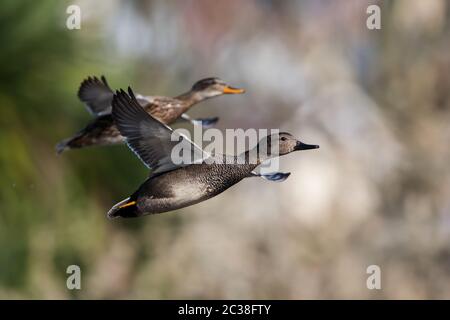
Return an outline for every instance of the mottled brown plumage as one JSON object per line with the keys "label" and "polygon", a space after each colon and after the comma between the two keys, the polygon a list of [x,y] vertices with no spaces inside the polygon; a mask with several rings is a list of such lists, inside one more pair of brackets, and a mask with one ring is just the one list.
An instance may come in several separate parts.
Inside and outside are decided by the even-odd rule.
{"label": "mottled brown plumage", "polygon": [[[56,149],[59,154],[68,149],[85,147],[90,146],[110,145],[125,142],[117,128],[111,115],[111,104],[114,94],[103,75],[100,79],[93,77],[89,77],[81,83],[78,93],[80,100],[84,102],[89,112],[96,117],[83,129],[70,138],[64,140],[57,144]],[[244,93],[244,90],[230,87],[221,80],[217,78],[208,78],[199,81],[186,93],[173,98],[160,96],[137,96],[137,100],[142,107],[151,115],[163,123],[170,124],[180,118],[193,123],[208,126],[216,122],[217,118],[191,120],[185,113],[195,104],[209,98],[226,94]]]}

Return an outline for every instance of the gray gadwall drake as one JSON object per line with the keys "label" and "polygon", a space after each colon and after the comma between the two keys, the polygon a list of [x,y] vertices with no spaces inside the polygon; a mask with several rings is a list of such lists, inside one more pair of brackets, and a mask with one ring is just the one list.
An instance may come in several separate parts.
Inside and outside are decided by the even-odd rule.
{"label": "gray gadwall drake", "polygon": [[[112,102],[113,108],[112,114],[121,133],[126,139],[128,146],[144,163],[152,172],[145,182],[131,196],[112,207],[108,214],[108,218],[123,217],[137,217],[148,214],[161,213],[189,206],[211,198],[219,194],[245,178],[249,177],[260,176],[252,171],[262,162],[276,156],[287,154],[294,151],[318,148],[320,146],[304,144],[288,133],[283,133],[268,136],[260,140],[255,148],[247,151],[238,156],[230,156],[219,154],[208,154],[184,136],[178,135],[168,127],[145,112],[129,87],[129,95],[123,91],[117,92]],[[176,164],[172,161],[171,154],[174,147],[181,142],[189,145],[189,149],[194,160],[191,164]],[[251,151],[260,150],[264,143],[267,149],[266,156]],[[271,155],[271,150],[276,142],[278,151],[275,155]],[[173,135],[178,139],[174,139],[170,139]]]}
{"label": "gray gadwall drake", "polygon": [[[118,144],[125,141],[114,123],[111,113],[111,104],[114,94],[103,75],[100,80],[96,77],[89,77],[81,83],[78,93],[78,97],[86,106],[88,110],[95,118],[83,129],[73,136],[58,143],[56,147],[57,153],[59,154],[68,149],[81,148],[89,146]],[[218,118],[192,119],[185,113],[194,105],[204,100],[225,94],[237,94],[244,93],[243,89],[234,88],[228,85],[223,81],[217,78],[206,78],[195,83],[189,91],[174,98],[161,96],[146,96],[138,95],[137,100],[146,112],[165,124],[171,124],[177,120],[189,122],[207,127],[211,126],[218,121]]]}

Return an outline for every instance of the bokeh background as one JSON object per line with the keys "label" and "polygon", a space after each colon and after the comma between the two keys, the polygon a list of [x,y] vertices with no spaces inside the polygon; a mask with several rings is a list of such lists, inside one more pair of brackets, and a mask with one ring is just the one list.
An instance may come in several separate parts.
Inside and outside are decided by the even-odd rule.
{"label": "bokeh background", "polygon": [[[450,3],[444,0],[350,1],[87,1],[26,1],[2,0],[0,6],[0,174],[0,298],[64,299],[121,298],[257,298],[290,299],[383,298],[450,298]],[[104,74],[113,88],[132,86],[140,93],[175,96],[189,89],[196,80],[215,75],[234,85],[248,89],[245,95],[221,97],[196,106],[188,113],[193,116],[220,116],[219,128],[280,128],[322,148],[317,151],[290,154],[281,160],[281,170],[293,172],[287,181],[280,184],[249,178],[214,199],[178,211],[131,220],[107,220],[106,213],[111,206],[134,191],[146,177],[148,171],[125,146],[83,149],[55,155],[54,144],[83,127],[91,118],[75,95],[80,82],[87,76]],[[66,266],[78,264],[82,271],[82,290],[66,289]],[[82,13],[81,31],[66,29],[66,7],[78,3]],[[382,290],[367,290],[367,266],[380,265],[382,276]],[[367,8],[371,3],[380,5],[382,30],[367,30]]]}

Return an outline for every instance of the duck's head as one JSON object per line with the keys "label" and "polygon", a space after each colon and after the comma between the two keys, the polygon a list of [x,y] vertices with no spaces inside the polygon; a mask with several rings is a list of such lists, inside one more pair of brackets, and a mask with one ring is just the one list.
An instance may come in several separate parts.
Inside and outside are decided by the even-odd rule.
{"label": "duck's head", "polygon": [[268,156],[275,156],[284,155],[296,151],[314,149],[320,148],[318,145],[307,144],[302,142],[298,140],[293,136],[289,133],[285,132],[281,132],[277,134],[273,134],[264,138],[260,141],[260,145],[265,144],[267,145],[267,152]]}
{"label": "duck's head", "polygon": [[245,92],[245,90],[232,87],[227,84],[222,80],[218,78],[206,78],[196,82],[193,86],[191,90],[194,93],[201,99],[207,99],[212,97],[219,96],[225,94],[240,94]]}

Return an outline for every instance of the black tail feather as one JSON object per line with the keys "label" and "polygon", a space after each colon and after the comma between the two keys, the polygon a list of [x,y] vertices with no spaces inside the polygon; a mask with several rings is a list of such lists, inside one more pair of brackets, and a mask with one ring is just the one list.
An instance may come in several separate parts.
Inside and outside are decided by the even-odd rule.
{"label": "black tail feather", "polygon": [[70,145],[69,145],[73,138],[68,138],[59,142],[55,147],[56,151],[58,155],[67,150],[71,148]]}
{"label": "black tail feather", "polygon": [[109,219],[113,219],[118,217],[129,218],[137,217],[139,216],[136,204],[136,202],[131,200],[131,196],[118,203],[111,208],[107,214],[107,215]]}

